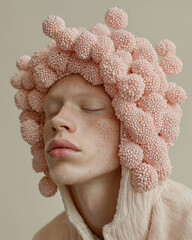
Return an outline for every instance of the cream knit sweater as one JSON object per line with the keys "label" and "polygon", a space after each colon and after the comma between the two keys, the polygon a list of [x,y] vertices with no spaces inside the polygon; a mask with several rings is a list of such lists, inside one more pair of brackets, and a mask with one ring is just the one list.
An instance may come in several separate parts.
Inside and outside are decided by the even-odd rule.
{"label": "cream knit sweater", "polygon": [[[104,239],[109,240],[175,240],[192,240],[192,189],[191,189],[184,185],[171,179],[168,179],[151,191],[142,193],[135,191],[130,180],[131,173],[129,169],[121,167],[121,172],[122,174],[116,210],[113,221],[103,227],[103,235]],[[66,185],[59,187],[65,211],[56,217],[46,225],[34,236],[33,240],[88,240],[99,239],[90,229],[86,224],[77,209],[71,197],[70,191]]]}

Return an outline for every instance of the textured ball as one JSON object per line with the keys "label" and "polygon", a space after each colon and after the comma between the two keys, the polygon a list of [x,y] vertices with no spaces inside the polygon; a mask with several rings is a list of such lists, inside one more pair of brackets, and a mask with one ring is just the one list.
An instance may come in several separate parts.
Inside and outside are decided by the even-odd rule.
{"label": "textured ball", "polygon": [[134,187],[140,192],[144,192],[149,191],[156,187],[158,184],[158,176],[157,172],[150,164],[142,163],[138,166],[138,167],[132,170],[131,175],[131,180]]}
{"label": "textured ball", "polygon": [[141,147],[140,149],[140,146],[132,141],[127,139],[125,139],[120,145],[120,147],[118,155],[120,158],[121,164],[128,168],[132,169],[135,168],[142,162],[143,158],[143,151]]}
{"label": "textured ball", "polygon": [[29,93],[28,98],[28,102],[31,108],[37,112],[43,112],[43,104],[44,94],[40,92],[35,89],[34,89]]}
{"label": "textured ball", "polygon": [[50,53],[48,57],[48,66],[57,72],[65,72],[67,65],[68,62],[71,56],[71,52],[67,51],[64,52],[57,49],[53,49]]}
{"label": "textured ball", "polygon": [[118,91],[118,87],[117,84],[110,84],[106,82],[105,81],[104,86],[105,92],[112,98],[114,98]]}
{"label": "textured ball", "polygon": [[31,147],[31,154],[34,156],[36,156],[36,152],[37,152],[42,149],[44,149],[45,146],[43,138],[38,142],[34,143]]}
{"label": "textured ball", "polygon": [[85,68],[82,68],[82,75],[86,80],[94,85],[98,85],[103,84],[103,80],[100,75],[100,70],[98,64],[97,64],[94,62],[91,61],[87,63]]}
{"label": "textured ball", "polygon": [[56,38],[59,33],[62,32],[65,28],[65,23],[63,19],[57,16],[51,15],[49,15],[43,22],[42,24],[42,28],[44,33],[51,38]]}
{"label": "textured ball", "polygon": [[175,75],[181,72],[182,71],[183,65],[182,61],[176,56],[172,54],[166,54],[168,55],[164,56],[160,62],[160,65],[165,73],[169,75]]}
{"label": "textured ball", "polygon": [[44,149],[38,149],[38,150],[36,149],[35,155],[33,159],[32,160],[32,166],[36,173],[37,172],[42,172],[48,168],[48,167],[44,153]]}
{"label": "textured ball", "polygon": [[98,35],[102,35],[109,36],[111,32],[110,31],[105,24],[99,23],[97,24],[95,24],[91,27],[90,32],[95,33],[93,34],[100,36]]}
{"label": "textured ball", "polygon": [[114,55],[109,58],[104,60],[100,63],[100,72],[102,79],[103,77],[104,82],[111,84],[118,82],[123,79],[124,79],[127,73],[128,66],[126,64],[123,60],[123,59],[117,56],[118,55]]}
{"label": "textured ball", "polygon": [[22,89],[23,88],[22,83],[22,70],[19,72],[15,73],[15,75],[11,77],[10,82],[13,87],[17,89]]}
{"label": "textured ball", "polygon": [[22,55],[24,56],[19,57],[16,62],[16,65],[19,70],[28,70],[29,66],[29,62],[31,58],[31,57],[27,55]]}
{"label": "textured ball", "polygon": [[117,50],[114,55],[116,55],[121,58],[122,58],[122,59],[128,67],[127,71],[129,72],[131,68],[132,64],[133,60],[132,62],[132,57],[131,53],[124,50]]}
{"label": "textured ball", "polygon": [[160,56],[164,56],[170,53],[174,55],[176,54],[176,46],[173,42],[168,39],[164,39],[160,41],[156,44],[156,48],[155,49],[158,55]]}
{"label": "textured ball", "polygon": [[24,140],[30,144],[31,145],[32,145],[41,140],[42,139],[43,129],[43,125],[41,125],[37,124],[34,120],[29,119],[29,120],[22,122],[20,130],[21,130],[21,134]]}
{"label": "textured ball", "polygon": [[65,28],[65,30],[58,34],[57,38],[55,39],[56,41],[57,47],[60,49],[65,51],[70,50],[70,51],[73,50],[74,45],[76,41],[80,34],[80,31],[76,28]]}
{"label": "textured ball", "polygon": [[185,90],[181,87],[177,85],[177,84],[173,82],[169,82],[169,86],[168,89],[165,94],[166,94],[166,98],[173,104],[183,104],[183,103],[187,98],[187,96]]}
{"label": "textured ball", "polygon": [[39,64],[42,63],[47,63],[48,56],[50,51],[48,48],[42,48],[44,49],[40,49],[36,51],[35,51],[29,62],[30,67],[33,69]]}
{"label": "textured ball", "polygon": [[38,85],[43,88],[48,88],[54,84],[58,78],[56,73],[47,66],[46,64],[42,63],[38,65],[34,68],[34,71],[33,76],[36,83]]}
{"label": "textured ball", "polygon": [[25,90],[31,90],[35,87],[35,83],[33,77],[33,72],[31,71],[22,71],[22,76],[21,81],[22,79],[22,85]]}
{"label": "textured ball", "polygon": [[105,14],[105,23],[110,27],[114,29],[123,29],[127,27],[128,25],[128,17],[127,13],[123,11],[123,10],[116,7],[108,9],[106,13]]}
{"label": "textured ball", "polygon": [[145,162],[152,165],[156,170],[160,170],[162,167],[169,159],[167,145],[165,141],[162,137],[158,136],[157,137],[143,145],[141,145],[142,150],[143,148],[144,158],[144,162]]}
{"label": "textured ball", "polygon": [[136,42],[134,34],[133,34],[130,32],[124,31],[126,30],[116,30],[115,32],[114,30],[111,36],[112,41],[113,40],[115,47],[116,50],[120,50],[121,49],[126,51],[133,52],[136,46]]}
{"label": "textured ball", "polygon": [[55,194],[57,191],[57,186],[52,180],[50,177],[45,176],[40,180],[39,185],[39,190],[41,194],[45,197],[50,197],[54,195],[55,195]]}
{"label": "textured ball", "polygon": [[135,102],[140,99],[144,92],[145,86],[144,82],[142,77],[136,74],[133,73],[128,75],[127,74],[126,78],[119,82],[119,94],[121,97],[122,98],[130,102]]}
{"label": "textured ball", "polygon": [[97,41],[93,46],[91,54],[91,56],[96,63],[100,63],[103,59],[105,59],[114,53],[115,49],[113,41],[109,37],[105,36],[98,36]]}
{"label": "textured ball", "polygon": [[97,37],[93,34],[88,31],[86,31],[82,33],[78,39],[75,44],[74,49],[78,57],[82,59],[90,59],[91,55],[92,48],[96,42],[97,41]]}
{"label": "textured ball", "polygon": [[30,109],[30,107],[28,101],[28,96],[29,92],[23,89],[20,89],[14,96],[14,100],[16,105],[18,109],[20,109],[24,111],[25,110]]}
{"label": "textured ball", "polygon": [[21,123],[29,119],[31,119],[38,123],[38,124],[42,123],[43,119],[42,115],[41,114],[36,112],[36,111],[29,109],[31,110],[26,110],[21,112],[19,116],[20,122]]}
{"label": "textured ball", "polygon": [[170,159],[165,163],[164,163],[160,169],[158,171],[157,169],[158,177],[158,181],[161,182],[165,181],[171,174],[172,172],[172,168],[173,168],[171,164]]}

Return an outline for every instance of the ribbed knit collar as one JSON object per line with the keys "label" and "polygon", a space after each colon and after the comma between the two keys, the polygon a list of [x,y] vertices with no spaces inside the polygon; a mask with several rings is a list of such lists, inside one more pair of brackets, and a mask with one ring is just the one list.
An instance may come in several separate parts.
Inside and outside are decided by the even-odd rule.
{"label": "ribbed knit collar", "polygon": [[[135,239],[146,239],[150,225],[151,213],[152,208],[164,187],[164,183],[160,184],[155,188],[148,192],[144,192],[142,193],[135,190],[131,183],[131,173],[129,169],[121,166],[121,177],[120,186],[117,203],[116,210],[113,220],[109,223],[103,226],[103,233],[104,239],[116,240],[119,239],[133,239],[133,235]],[[59,186],[59,189],[62,199],[67,216],[72,225],[74,226],[81,237],[85,240],[94,240],[99,239],[90,229],[85,222],[77,209],[75,204],[72,198],[70,189],[65,185],[63,186]],[[145,221],[141,220],[145,219]]]}

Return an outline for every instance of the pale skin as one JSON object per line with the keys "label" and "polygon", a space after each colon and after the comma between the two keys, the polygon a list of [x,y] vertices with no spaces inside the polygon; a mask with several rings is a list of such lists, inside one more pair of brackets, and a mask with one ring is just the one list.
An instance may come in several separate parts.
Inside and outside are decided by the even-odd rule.
{"label": "pale skin", "polygon": [[[113,220],[116,209],[118,195],[120,186],[121,174],[120,160],[118,155],[120,140],[120,122],[115,115],[113,107],[111,104],[111,97],[105,91],[103,85],[93,85],[78,74],[73,74],[64,77],[55,83],[49,90],[45,97],[43,106],[46,116],[46,121],[44,126],[43,135],[45,146],[45,153],[51,177],[56,184],[61,185],[67,185],[70,191],[75,204],[82,217],[88,226],[99,238],[103,239],[102,228]],[[54,138],[63,138],[74,143],[81,151],[76,154],[67,156],[62,158],[52,158],[46,151],[49,144]]]}

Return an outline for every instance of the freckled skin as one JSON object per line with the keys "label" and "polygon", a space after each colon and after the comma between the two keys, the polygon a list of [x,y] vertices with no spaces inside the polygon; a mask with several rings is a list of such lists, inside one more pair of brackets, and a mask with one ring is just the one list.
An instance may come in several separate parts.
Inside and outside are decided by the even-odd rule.
{"label": "freckled skin", "polygon": [[[53,95],[62,98],[59,108],[54,106],[53,112],[58,112],[51,118],[47,118],[44,127],[43,135],[45,144],[45,149],[53,138],[64,138],[76,144],[82,151],[75,156],[73,155],[66,156],[62,161],[60,160],[53,159],[45,152],[47,161],[50,171],[50,173],[56,183],[68,184],[69,185],[77,183],[82,183],[98,176],[119,168],[119,159],[117,155],[119,147],[120,141],[119,137],[120,133],[120,123],[115,114],[111,103],[111,99],[105,91],[103,86],[94,86],[78,74],[74,74],[63,78],[54,84],[46,95],[46,101]],[[94,113],[88,113],[78,109],[79,103],[72,94],[78,91],[81,89],[88,93],[91,91],[96,96],[105,100],[105,105],[96,102],[85,105],[97,109],[105,107],[105,110]],[[64,99],[64,95],[68,101],[69,106],[62,105]],[[90,97],[84,102],[86,103],[89,101]]]}

